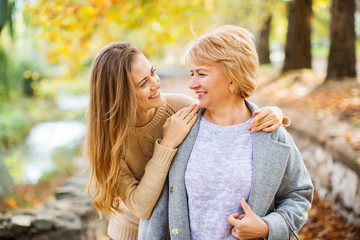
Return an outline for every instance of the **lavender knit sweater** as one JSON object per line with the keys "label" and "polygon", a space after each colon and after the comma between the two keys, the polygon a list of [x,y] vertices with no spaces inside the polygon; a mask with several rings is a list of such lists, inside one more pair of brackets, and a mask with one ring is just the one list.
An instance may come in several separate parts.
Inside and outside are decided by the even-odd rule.
{"label": "lavender knit sweater", "polygon": [[231,227],[226,220],[229,215],[236,212],[242,212],[240,201],[243,196],[247,201],[250,192],[252,179],[252,154],[251,131],[247,130],[250,120],[239,125],[227,126],[220,126],[209,122],[202,117],[200,121],[199,131],[188,163],[185,175],[185,181],[188,198],[189,213],[191,233],[192,240],[211,239],[217,240],[224,239],[235,239],[231,234]]}

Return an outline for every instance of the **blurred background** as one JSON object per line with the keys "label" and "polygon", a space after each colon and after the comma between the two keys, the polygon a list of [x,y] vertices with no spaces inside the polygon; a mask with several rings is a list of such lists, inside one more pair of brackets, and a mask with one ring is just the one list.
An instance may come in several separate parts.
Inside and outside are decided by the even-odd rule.
{"label": "blurred background", "polygon": [[[77,175],[86,169],[86,160],[81,153],[81,147],[86,131],[86,110],[88,102],[89,73],[92,62],[98,51],[105,45],[113,41],[132,42],[148,57],[161,77],[164,91],[192,94],[187,88],[189,75],[183,64],[184,47],[188,41],[205,32],[214,24],[233,24],[247,28],[254,34],[261,62],[261,74],[258,91],[253,100],[260,105],[279,105],[292,120],[292,126],[300,132],[303,125],[313,127],[309,134],[325,145],[327,140],[338,136],[345,148],[341,148],[339,152],[352,155],[345,165],[356,174],[353,201],[360,200],[359,168],[360,134],[360,80],[356,77],[360,67],[357,59],[360,41],[360,0],[354,0],[187,0],[129,0],[0,0],[0,212],[4,214],[15,209],[43,209],[45,201],[55,201],[53,191],[64,184],[69,177]],[[331,210],[331,199],[324,192],[310,221],[319,229],[305,229],[303,235],[309,239],[338,239],[330,234],[336,232],[348,237],[340,239],[359,239],[360,230],[354,226],[360,222],[354,221],[350,224]],[[360,218],[360,205],[357,210],[351,209],[351,214]],[[325,219],[326,214],[335,222],[334,226],[323,227],[332,220]],[[345,233],[337,229],[336,225],[348,227]],[[344,128],[337,128],[337,124],[346,124]],[[338,133],[329,132],[336,127]]]}

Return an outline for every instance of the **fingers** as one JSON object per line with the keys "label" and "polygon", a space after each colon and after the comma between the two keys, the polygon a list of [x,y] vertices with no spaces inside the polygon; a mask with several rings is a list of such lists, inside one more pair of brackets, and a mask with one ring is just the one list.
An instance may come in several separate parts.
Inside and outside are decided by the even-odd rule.
{"label": "fingers", "polygon": [[[267,117],[270,114],[265,110],[259,113],[252,119],[248,128],[249,129],[250,129],[254,132],[255,132],[262,129],[258,129],[261,124],[269,120]],[[270,119],[272,119],[271,116]],[[270,126],[265,126],[268,127]],[[257,128],[256,130],[254,129]]]}
{"label": "fingers", "polygon": [[195,122],[197,118],[197,114],[196,114],[199,109],[198,105],[195,104],[188,107],[184,108],[180,110],[175,114],[172,116],[179,118],[180,122],[183,119],[186,126],[185,127],[189,129],[192,127]]}
{"label": "fingers", "polygon": [[188,107],[183,108],[178,111],[168,119],[172,119],[178,122],[183,122],[184,124],[185,125],[189,124],[197,114],[196,114],[199,109],[198,105],[195,104]]}
{"label": "fingers", "polygon": [[236,239],[241,239],[236,229],[237,228],[233,228],[231,233],[233,237],[238,238]]}
{"label": "fingers", "polygon": [[251,123],[248,128],[249,129],[253,132],[258,132],[256,131],[262,130],[266,132],[273,131],[279,127],[281,126],[282,121],[282,117],[283,115],[280,109],[276,107],[264,107],[253,113],[257,115],[252,119]]}
{"label": "fingers", "polygon": [[254,112],[254,115],[257,115],[253,118],[252,122],[255,122],[263,118],[269,114],[270,113],[270,109],[268,108],[261,108]]}
{"label": "fingers", "polygon": [[197,114],[195,114],[187,123],[186,127],[189,129],[193,126],[196,121],[197,117]]}
{"label": "fingers", "polygon": [[253,213],[250,207],[244,198],[242,198],[241,201],[241,205],[243,210],[246,216],[246,214],[251,214]]}
{"label": "fingers", "polygon": [[[270,120],[265,122],[264,122],[257,126],[252,128],[251,130],[252,132],[256,132],[264,129],[267,128],[274,126],[275,124],[279,124],[278,122],[273,119]],[[277,128],[278,127],[274,128],[277,129]]]}
{"label": "fingers", "polygon": [[257,115],[265,108],[260,108],[252,113],[255,115]]}
{"label": "fingers", "polygon": [[167,119],[163,126],[163,138],[160,145],[171,148],[176,148],[184,139],[196,121],[197,117],[196,112],[200,109],[196,104],[191,106],[187,107],[180,110],[176,113]]}
{"label": "fingers", "polygon": [[193,116],[197,116],[197,114],[196,114],[199,109],[199,108],[196,104],[195,107],[193,107],[191,111],[187,114],[184,120],[186,120],[189,124],[190,120],[191,120],[195,117]]}
{"label": "fingers", "polygon": [[[182,109],[179,112],[179,116],[181,119],[185,119],[190,113],[190,116],[192,112],[193,114],[196,113],[197,111],[198,110],[198,106],[195,104],[194,104],[190,106]],[[196,111],[195,109],[196,109],[197,109]],[[195,111],[194,113],[194,109]]]}
{"label": "fingers", "polygon": [[242,214],[237,217],[238,220],[242,220],[245,216],[245,214]]}
{"label": "fingers", "polygon": [[275,130],[281,126],[281,124],[277,123],[269,127],[261,129],[263,130],[261,131],[267,132],[271,132]]}
{"label": "fingers", "polygon": [[178,117],[182,116],[184,112],[188,110],[189,107],[184,107],[186,108],[183,108],[179,110],[173,115],[171,116]]}
{"label": "fingers", "polygon": [[227,222],[232,225],[234,226],[238,226],[239,223],[238,222],[237,218],[239,215],[238,213],[234,213],[232,214],[227,218]]}

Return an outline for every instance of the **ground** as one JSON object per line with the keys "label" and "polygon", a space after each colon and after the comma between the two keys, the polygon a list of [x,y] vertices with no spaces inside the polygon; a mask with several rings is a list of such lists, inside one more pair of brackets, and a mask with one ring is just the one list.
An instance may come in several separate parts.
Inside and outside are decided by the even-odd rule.
{"label": "ground", "polygon": [[[323,77],[310,70],[298,70],[286,73],[279,77],[275,73],[262,75],[259,81],[260,85],[257,91],[255,98],[264,105],[275,105],[280,106],[291,119],[293,124],[301,124],[307,120],[308,124],[317,123],[313,127],[326,132],[329,128],[333,132],[333,125],[340,122],[350,127],[344,129],[338,130],[337,137],[342,137],[349,147],[349,151],[360,152],[360,80],[355,78],[351,79],[343,79],[340,81],[329,81],[325,82]],[[318,200],[316,193],[314,199],[311,211],[309,213],[309,218],[305,225],[300,232],[301,239],[317,239],[321,240],[340,239],[360,239],[360,226],[352,226],[345,222],[337,213],[332,210],[329,202]],[[330,135],[317,133],[324,138]],[[360,165],[360,157],[356,160]]]}

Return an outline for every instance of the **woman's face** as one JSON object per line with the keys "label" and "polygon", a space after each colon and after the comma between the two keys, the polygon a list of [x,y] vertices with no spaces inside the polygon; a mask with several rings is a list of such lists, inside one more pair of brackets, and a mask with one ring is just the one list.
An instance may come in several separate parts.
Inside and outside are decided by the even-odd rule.
{"label": "woman's face", "polygon": [[142,53],[137,54],[135,59],[131,65],[131,78],[136,90],[136,94],[138,103],[138,107],[140,111],[145,111],[162,106],[164,100],[160,93],[160,80],[153,67],[146,57]]}
{"label": "woman's face", "polygon": [[229,99],[230,93],[229,89],[230,83],[224,72],[218,63],[206,64],[208,65],[203,64],[201,65],[191,64],[190,70],[192,78],[189,84],[189,88],[195,91],[198,96],[199,102],[200,107],[212,110],[216,108],[221,107],[226,104]]}

